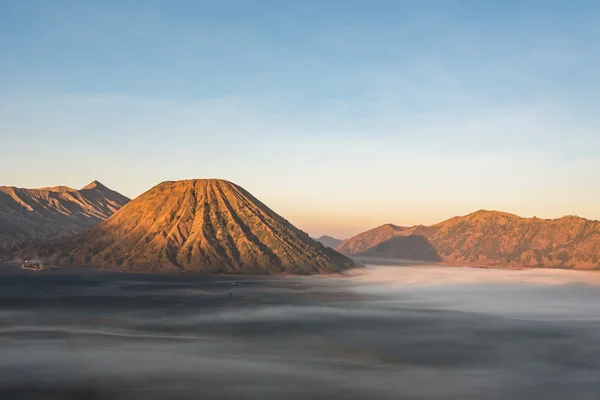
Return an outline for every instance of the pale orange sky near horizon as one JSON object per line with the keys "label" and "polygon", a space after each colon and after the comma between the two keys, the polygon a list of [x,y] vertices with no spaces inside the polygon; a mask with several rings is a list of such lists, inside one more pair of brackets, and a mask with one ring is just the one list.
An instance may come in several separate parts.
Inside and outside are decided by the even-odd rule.
{"label": "pale orange sky near horizon", "polygon": [[[487,201],[476,194],[469,194],[453,199],[449,196],[443,197],[415,198],[411,196],[397,197],[393,193],[389,198],[374,191],[364,192],[356,190],[347,195],[337,196],[348,191],[331,187],[328,190],[326,178],[315,183],[314,190],[303,191],[293,185],[279,185],[277,190],[266,180],[258,179],[245,184],[232,179],[227,179],[241,186],[280,215],[287,219],[294,225],[315,237],[326,235],[341,239],[346,239],[365,231],[387,223],[405,226],[434,224],[456,216],[465,215],[483,209],[507,212],[524,217],[555,218],[573,214],[590,219],[599,219],[600,211],[593,215],[579,214],[571,210],[575,208],[570,202],[543,202],[533,205],[530,201],[514,202]],[[141,180],[134,180],[128,189],[124,189],[112,179],[96,179],[104,185],[133,199],[163,181],[155,181],[143,189]],[[32,180],[30,185],[20,185],[13,178],[8,185],[31,188],[58,186],[82,187],[94,180],[68,179],[62,182],[54,180],[43,181],[38,178]],[[181,179],[196,179],[191,176]]]}

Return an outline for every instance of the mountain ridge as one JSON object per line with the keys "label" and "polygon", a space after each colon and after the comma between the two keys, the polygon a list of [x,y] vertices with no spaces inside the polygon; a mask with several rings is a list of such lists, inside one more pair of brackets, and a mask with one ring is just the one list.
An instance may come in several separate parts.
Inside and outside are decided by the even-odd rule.
{"label": "mountain ridge", "polygon": [[66,186],[58,186],[35,189],[6,186],[0,186],[0,253],[6,253],[11,252],[36,242],[51,240],[76,234],[88,229],[110,216],[128,202],[128,198],[106,187],[95,180],[93,187],[85,187],[79,190]]}
{"label": "mountain ridge", "polygon": [[[600,268],[600,222],[575,216],[565,216],[554,219],[526,218],[499,211],[480,210],[463,216],[457,216],[430,226],[415,226],[394,232],[390,237],[374,235],[372,231],[367,231],[354,237],[354,242],[363,242],[363,247],[358,251],[350,253],[347,249],[354,248],[347,243],[338,246],[338,251],[355,256],[383,258],[397,258],[438,261],[449,263],[515,267],[538,267],[595,269]],[[408,246],[406,236],[415,242],[417,235],[419,252],[415,253],[415,247]]]}

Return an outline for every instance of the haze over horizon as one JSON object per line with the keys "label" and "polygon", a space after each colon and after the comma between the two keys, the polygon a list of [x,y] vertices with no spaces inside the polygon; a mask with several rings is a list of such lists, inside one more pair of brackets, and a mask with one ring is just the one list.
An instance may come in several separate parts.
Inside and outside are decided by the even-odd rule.
{"label": "haze over horizon", "polygon": [[600,220],[600,134],[599,99],[600,5],[596,2],[503,1],[499,2],[455,1],[304,2],[300,3],[225,1],[221,2],[113,1],[91,3],[0,0],[0,126],[3,153],[0,159],[0,186],[37,187],[64,185],[80,188],[95,179],[132,199],[162,181],[195,178],[223,178],[241,185],[278,213],[313,236],[330,235],[342,239],[384,223],[407,225],[429,224],[482,209],[500,210],[526,217],[556,218],[569,214]]}

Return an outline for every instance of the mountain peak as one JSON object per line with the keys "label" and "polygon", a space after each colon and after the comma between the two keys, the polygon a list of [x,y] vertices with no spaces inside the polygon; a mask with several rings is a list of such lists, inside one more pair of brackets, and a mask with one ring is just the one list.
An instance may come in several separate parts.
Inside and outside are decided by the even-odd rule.
{"label": "mountain peak", "polygon": [[82,188],[81,190],[100,189],[106,189],[106,185],[105,187],[103,184],[96,180],[95,180],[90,183]]}
{"label": "mountain peak", "polygon": [[402,230],[406,228],[398,225],[387,223],[382,225],[378,228],[390,228],[394,230]]}
{"label": "mountain peak", "polygon": [[179,192],[180,191],[206,192],[208,190],[215,189],[224,192],[228,192],[235,189],[243,189],[231,182],[223,179],[211,178],[209,179],[192,179],[172,181],[164,181],[149,190],[156,190],[158,191],[167,189]]}
{"label": "mountain peak", "polygon": [[167,185],[187,186],[191,186],[204,185],[213,183],[222,184],[231,184],[233,183],[224,179],[216,178],[198,178],[196,179],[191,179],[172,181],[165,181],[158,185],[164,185],[169,184]]}
{"label": "mountain peak", "polygon": [[316,241],[321,243],[326,246],[331,247],[333,250],[341,244],[344,241],[327,235],[323,235],[315,239]]}
{"label": "mountain peak", "polygon": [[519,219],[522,218],[516,215],[500,211],[493,210],[489,210],[481,209],[465,216],[464,218],[474,218],[483,219],[496,218],[501,217],[514,219],[515,218]]}
{"label": "mountain peak", "polygon": [[[323,235],[317,238],[316,239],[316,240],[329,239],[336,239],[332,237],[327,235]],[[337,238],[336,240],[338,240]]]}
{"label": "mountain peak", "polygon": [[480,209],[470,214],[475,215],[513,215],[505,212],[494,210]]}

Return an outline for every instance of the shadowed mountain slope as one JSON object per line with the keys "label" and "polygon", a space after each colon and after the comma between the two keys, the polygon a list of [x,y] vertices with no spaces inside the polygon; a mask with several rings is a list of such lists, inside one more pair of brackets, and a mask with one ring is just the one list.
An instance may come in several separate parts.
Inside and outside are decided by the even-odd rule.
{"label": "shadowed mountain slope", "polygon": [[352,255],[362,253],[378,244],[400,235],[406,228],[391,224],[385,224],[376,228],[369,230],[344,241],[335,249],[345,254]]}
{"label": "shadowed mountain slope", "polygon": [[318,238],[315,238],[315,240],[323,244],[324,245],[329,247],[333,249],[337,248],[343,241],[343,240],[338,239],[325,235],[322,236]]}
{"label": "shadowed mountain slope", "polygon": [[89,231],[66,242],[43,247],[39,255],[70,265],[94,265],[121,270],[151,272],[259,273],[316,273],[340,271],[356,266],[350,259],[318,243],[267,207],[242,188],[228,181],[211,179],[163,182],[135,199],[110,218]]}
{"label": "shadowed mountain slope", "polygon": [[79,190],[63,186],[37,189],[26,189],[4,186],[0,186],[0,252],[6,252],[20,248],[34,242],[49,240],[74,235],[82,232],[111,216],[130,200],[126,197],[95,181]]}
{"label": "shadowed mountain slope", "polygon": [[425,237],[421,235],[412,234],[407,236],[396,236],[380,243],[363,252],[355,255],[359,257],[391,259],[439,262],[443,260]]}
{"label": "shadowed mountain slope", "polygon": [[[418,226],[405,229],[396,233],[395,237],[418,236],[427,241],[427,245],[420,243],[421,252],[416,252],[415,247],[400,239],[375,241],[369,241],[370,248],[353,254],[371,257],[423,260],[426,254],[437,254],[443,262],[487,265],[494,266],[575,268],[585,269],[600,268],[600,222],[573,216],[550,220],[535,218],[524,218],[511,214],[493,211],[482,210],[465,216],[456,217],[432,226]],[[343,243],[337,250],[343,250],[348,247]],[[364,237],[372,237],[368,230]],[[361,233],[355,241],[360,240]]]}

